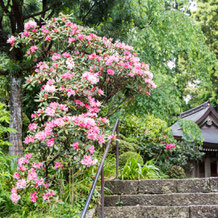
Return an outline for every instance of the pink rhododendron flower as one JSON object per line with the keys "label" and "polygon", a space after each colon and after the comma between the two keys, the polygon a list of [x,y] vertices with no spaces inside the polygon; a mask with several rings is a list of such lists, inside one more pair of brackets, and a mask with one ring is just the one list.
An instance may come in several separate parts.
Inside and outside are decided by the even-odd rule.
{"label": "pink rhododendron flower", "polygon": [[35,123],[31,123],[33,124],[29,124],[28,128],[30,129],[28,130],[36,130],[38,127],[39,126]]}
{"label": "pink rhododendron flower", "polygon": [[27,168],[25,166],[21,165],[17,167],[17,170],[20,170],[24,172],[24,170],[25,172]]}
{"label": "pink rhododendron flower", "polygon": [[20,178],[20,174],[16,172],[13,174],[13,178],[15,179],[19,179]]}
{"label": "pink rhododendron flower", "polygon": [[105,141],[105,139],[103,135],[100,135],[98,138],[98,140],[99,144],[103,144]]}
{"label": "pink rhododendron flower", "polygon": [[78,141],[72,144],[74,150],[78,148],[79,146],[79,142]]}
{"label": "pink rhododendron flower", "polygon": [[43,200],[48,200],[49,198],[54,196],[56,194],[52,191],[50,192],[48,192],[44,193],[43,198]]}
{"label": "pink rhododendron flower", "polygon": [[17,204],[17,203],[21,197],[19,197],[21,196],[15,193],[12,193],[10,199],[11,197],[11,201],[16,204]]}
{"label": "pink rhododendron flower", "polygon": [[27,176],[28,180],[28,181],[35,180],[39,179],[38,178],[37,174],[34,168],[31,168],[28,172],[28,178]]}
{"label": "pink rhododendron flower", "polygon": [[46,85],[44,88],[45,91],[51,93],[55,92],[56,90],[55,86],[53,85],[49,86],[51,85]]}
{"label": "pink rhododendron flower", "polygon": [[99,82],[98,76],[99,75],[95,74],[89,72],[85,72],[84,74],[83,72],[82,78],[83,80],[86,79],[93,84],[95,84]]}
{"label": "pink rhododendron flower", "polygon": [[16,188],[12,188],[11,193],[17,193],[17,189]]}
{"label": "pink rhododendron flower", "polygon": [[92,166],[93,165],[93,161],[91,156],[84,155],[84,158],[81,162],[82,164],[87,166],[88,167]]}
{"label": "pink rhododendron flower", "polygon": [[29,21],[26,23],[25,23],[24,27],[27,31],[28,30],[31,28],[36,28],[37,27],[37,23],[34,21],[31,20]]}
{"label": "pink rhododendron flower", "polygon": [[39,140],[40,141],[44,141],[45,140],[47,135],[46,134],[46,133],[42,131],[43,132],[40,132],[36,133],[35,138]]}
{"label": "pink rhododendron flower", "polygon": [[32,158],[32,153],[28,153],[30,154],[25,154],[25,158],[28,159]]}
{"label": "pink rhododendron flower", "polygon": [[55,116],[55,110],[49,107],[47,107],[45,111],[45,112],[48,116],[53,117]]}
{"label": "pink rhododendron flower", "polygon": [[70,44],[75,41],[75,38],[74,37],[70,37],[68,40],[69,44]]}
{"label": "pink rhododendron flower", "polygon": [[24,141],[25,144],[34,143],[34,137],[26,137]]}
{"label": "pink rhododendron flower", "polygon": [[24,189],[25,188],[27,184],[25,179],[20,179],[22,180],[18,180],[16,184],[16,189]]}
{"label": "pink rhododendron flower", "polygon": [[31,202],[35,203],[37,198],[39,197],[36,196],[37,192],[35,191],[32,193],[30,193],[31,201]]}
{"label": "pink rhododendron flower", "polygon": [[39,169],[41,169],[39,168],[43,166],[43,163],[39,162],[37,163],[33,162],[32,165],[34,168]]}
{"label": "pink rhododendron flower", "polygon": [[88,149],[90,153],[90,154],[94,154],[95,149],[94,146],[90,146],[92,147],[88,147]]}
{"label": "pink rhododendron flower", "polygon": [[107,73],[110,75],[114,75],[114,71],[111,69],[107,69]]}
{"label": "pink rhododendron flower", "polygon": [[23,165],[21,164],[29,163],[29,159],[27,159],[23,157],[21,157],[18,161],[18,165]]}
{"label": "pink rhododendron flower", "polygon": [[59,162],[56,162],[54,167],[55,169],[62,168],[64,165]]}
{"label": "pink rhododendron flower", "polygon": [[54,143],[54,140],[56,139],[52,138],[46,141],[46,145],[49,147],[53,147]]}
{"label": "pink rhododendron flower", "polygon": [[7,42],[11,44],[11,46],[14,46],[15,42],[15,40],[16,40],[14,36],[10,36],[12,37],[8,38]]}

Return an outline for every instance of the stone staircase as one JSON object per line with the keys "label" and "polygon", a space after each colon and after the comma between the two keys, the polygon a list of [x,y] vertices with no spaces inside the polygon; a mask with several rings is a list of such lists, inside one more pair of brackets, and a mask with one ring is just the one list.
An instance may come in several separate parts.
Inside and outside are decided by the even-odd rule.
{"label": "stone staircase", "polygon": [[105,218],[111,217],[112,218],[189,218],[218,218],[218,178],[202,178],[198,179],[164,179],[160,180],[118,181],[108,181],[104,184],[112,191],[113,195],[105,196]]}

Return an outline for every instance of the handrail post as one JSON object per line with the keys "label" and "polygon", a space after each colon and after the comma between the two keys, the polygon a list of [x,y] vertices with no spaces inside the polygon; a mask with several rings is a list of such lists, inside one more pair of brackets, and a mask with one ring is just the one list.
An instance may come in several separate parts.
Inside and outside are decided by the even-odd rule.
{"label": "handrail post", "polygon": [[119,180],[119,141],[118,143],[119,135],[119,122],[116,129],[116,138],[117,136],[116,145],[116,176],[115,180]]}
{"label": "handrail post", "polygon": [[102,167],[101,174],[101,218],[104,218],[104,167]]}

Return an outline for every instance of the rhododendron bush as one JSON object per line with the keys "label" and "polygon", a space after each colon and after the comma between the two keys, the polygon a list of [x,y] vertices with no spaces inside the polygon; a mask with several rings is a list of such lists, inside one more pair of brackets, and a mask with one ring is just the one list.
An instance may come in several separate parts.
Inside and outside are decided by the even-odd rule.
{"label": "rhododendron bush", "polygon": [[[59,17],[46,22],[44,26],[38,27],[34,21],[30,21],[25,24],[25,31],[16,37],[12,36],[8,40],[12,47],[23,46],[26,58],[30,62],[35,63],[35,67],[31,75],[26,80],[26,86],[40,87],[41,89],[37,97],[39,104],[39,108],[31,116],[32,122],[29,126],[28,136],[25,138],[26,150],[35,154],[38,162],[33,164],[26,163],[30,160],[27,158],[19,159],[18,171],[21,171],[21,181],[17,176],[18,181],[14,185],[12,196],[14,203],[19,201],[18,189],[24,189],[31,184],[37,189],[30,194],[33,203],[39,201],[38,190],[38,180],[40,180],[41,187],[46,188],[47,184],[54,186],[56,177],[55,176],[58,170],[66,170],[71,167],[77,168],[82,167],[89,167],[97,163],[95,151],[96,147],[113,138],[106,133],[109,122],[107,118],[98,116],[100,109],[104,107],[103,103],[105,99],[109,100],[119,92],[128,93],[130,95],[139,91],[149,93],[155,86],[152,80],[152,75],[149,71],[149,66],[141,62],[134,51],[132,47],[120,42],[112,43],[112,40],[105,37],[100,37],[92,33],[92,30],[72,23],[69,16],[60,15]],[[54,195],[53,192],[45,192],[42,196],[45,201]],[[41,179],[36,171],[40,171]],[[53,193],[48,195],[48,198],[44,197],[48,193]]]}

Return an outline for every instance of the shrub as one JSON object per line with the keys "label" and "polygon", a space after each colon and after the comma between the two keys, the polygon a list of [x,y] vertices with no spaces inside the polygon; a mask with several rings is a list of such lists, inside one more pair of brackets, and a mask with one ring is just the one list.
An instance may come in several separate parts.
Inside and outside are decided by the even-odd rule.
{"label": "shrub", "polygon": [[[75,172],[97,164],[96,151],[106,140],[111,140],[115,137],[107,133],[109,122],[107,118],[98,116],[104,102],[108,102],[119,93],[125,93],[127,98],[128,97],[139,91],[147,91],[156,87],[152,80],[153,75],[149,71],[149,66],[140,62],[132,47],[119,42],[113,43],[111,39],[93,34],[91,29],[82,27],[72,23],[70,16],[61,14],[60,16],[51,20],[45,22],[44,26],[38,27],[36,21],[30,21],[25,24],[25,31],[16,37],[10,37],[8,41],[11,44],[12,48],[21,46],[24,49],[26,58],[23,64],[29,66],[34,62],[34,73],[26,79],[25,87],[30,88],[35,87],[40,90],[37,97],[39,103],[38,110],[31,115],[32,121],[29,125],[28,135],[23,142],[27,145],[26,152],[32,153],[35,159],[33,164],[32,159],[27,154],[22,158],[18,160],[19,164],[19,174],[27,188],[31,190],[31,194],[25,196],[35,204],[40,203],[44,195],[47,202],[53,194],[52,190],[48,199],[45,195],[44,187],[49,185],[54,189],[60,189],[58,181],[59,177],[68,183],[70,176],[69,169],[73,168]],[[40,179],[42,177],[40,192],[32,190],[33,185]],[[16,193],[26,193],[25,187],[23,191],[19,189],[14,195],[18,198],[13,201],[16,203],[19,197]],[[27,179],[32,172],[36,177],[30,181]],[[14,192],[18,189],[17,180],[14,184]]]}
{"label": "shrub", "polygon": [[169,168],[168,173],[169,177],[172,178],[180,179],[185,178],[186,175],[184,169],[180,166],[173,166]]}
{"label": "shrub", "polygon": [[131,158],[136,159],[138,156],[138,163],[142,165],[143,165],[143,158],[139,155],[141,154],[137,154],[136,152],[128,152],[121,154],[119,157],[119,165],[121,169],[124,167],[130,157]]}

